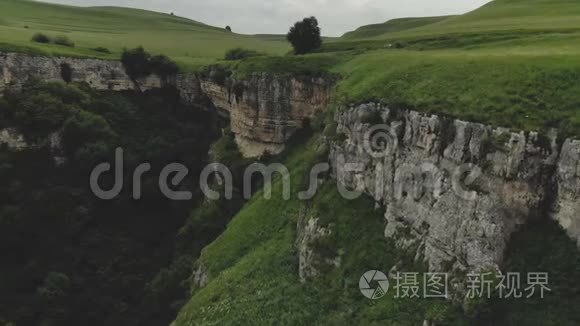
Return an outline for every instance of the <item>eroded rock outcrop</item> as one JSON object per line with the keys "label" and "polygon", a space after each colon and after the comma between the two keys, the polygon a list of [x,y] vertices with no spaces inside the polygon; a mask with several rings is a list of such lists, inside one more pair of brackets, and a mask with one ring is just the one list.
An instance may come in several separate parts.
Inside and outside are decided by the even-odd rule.
{"label": "eroded rock outcrop", "polygon": [[85,82],[93,88],[99,90],[110,90],[115,91],[132,90],[138,87],[143,90],[161,87],[161,79],[154,75],[136,82],[130,79],[120,62],[95,59],[87,59],[64,57],[33,56],[15,53],[0,53],[0,92],[8,89],[17,91],[30,80],[35,79],[46,81],[62,81],[70,77],[71,82]]}
{"label": "eroded rock outcrop", "polygon": [[330,240],[333,232],[332,229],[333,225],[325,226],[321,225],[319,218],[309,213],[307,209],[303,209],[300,214],[297,225],[297,233],[296,244],[298,259],[298,266],[299,278],[303,283],[320,275],[321,271],[340,266],[341,260],[339,253],[335,252],[327,252],[324,244]]}
{"label": "eroded rock outcrop", "polygon": [[575,140],[567,139],[562,148],[557,169],[556,179],[557,187],[557,195],[555,199],[554,212],[553,216],[567,232],[569,236],[576,240],[580,247],[580,140]]}
{"label": "eroded rock outcrop", "polygon": [[23,150],[29,147],[29,146],[25,139],[23,134],[19,133],[15,128],[5,128],[0,130],[0,146],[5,146],[9,149],[17,151]]}
{"label": "eroded rock outcrop", "polygon": [[580,142],[568,140],[560,151],[555,134],[547,137],[534,133],[514,132],[504,129],[405,110],[395,110],[380,105],[370,104],[342,110],[336,116],[338,136],[333,142],[330,157],[334,167],[334,174],[341,185],[369,194],[385,207],[386,236],[394,238],[402,249],[416,251],[416,259],[425,261],[431,271],[445,271],[456,277],[452,281],[457,293],[461,293],[462,279],[468,272],[500,270],[508,242],[518,226],[531,218],[545,218],[549,215],[555,188],[559,189],[557,196],[558,210],[554,215],[572,236],[580,237],[578,210]]}
{"label": "eroded rock outcrop", "polygon": [[301,77],[290,75],[278,75],[266,73],[254,73],[244,80],[237,80],[229,78],[220,83],[208,78],[201,79],[201,91],[209,98],[215,107],[229,113],[232,131],[236,136],[236,140],[243,155],[247,157],[256,157],[268,152],[276,155],[283,150],[288,139],[318,113],[324,110],[328,103],[333,82],[321,77]]}

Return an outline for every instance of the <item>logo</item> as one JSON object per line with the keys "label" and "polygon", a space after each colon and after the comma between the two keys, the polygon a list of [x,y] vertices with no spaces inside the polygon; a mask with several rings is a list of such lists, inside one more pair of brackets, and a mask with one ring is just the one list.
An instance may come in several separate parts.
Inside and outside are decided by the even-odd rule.
{"label": "logo", "polygon": [[376,270],[372,270],[367,272],[360,278],[359,283],[359,288],[362,294],[369,299],[377,300],[385,296],[389,288],[389,282],[387,276],[383,272]]}

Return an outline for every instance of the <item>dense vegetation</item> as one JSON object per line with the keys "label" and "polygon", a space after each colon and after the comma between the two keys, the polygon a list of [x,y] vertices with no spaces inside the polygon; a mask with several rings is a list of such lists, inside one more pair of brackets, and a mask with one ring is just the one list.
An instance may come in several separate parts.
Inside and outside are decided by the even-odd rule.
{"label": "dense vegetation", "polygon": [[[17,325],[153,325],[168,324],[186,298],[188,291],[187,279],[191,273],[191,264],[202,247],[216,237],[233,213],[228,211],[229,205],[219,206],[224,215],[221,221],[214,212],[211,220],[189,216],[191,209],[201,204],[197,178],[206,158],[210,143],[218,137],[216,130],[208,126],[218,126],[214,116],[181,105],[173,90],[167,89],[140,94],[129,93],[119,94],[94,92],[86,86],[36,82],[26,86],[22,93],[11,94],[0,101],[0,124],[4,127],[18,127],[24,134],[28,143],[37,145],[21,152],[0,148],[0,179],[3,186],[0,191],[0,229],[2,265],[0,272],[0,324],[13,323]],[[116,146],[124,147],[125,154],[125,189],[114,201],[99,201],[88,188],[88,174],[95,164],[105,160],[111,161]],[[157,187],[159,169],[169,162],[181,162],[190,169],[190,174],[181,186],[194,191],[194,201],[182,203],[171,202],[161,195]],[[131,196],[132,172],[136,165],[145,161],[151,163],[153,169],[143,177],[143,201],[134,201]],[[62,148],[51,148],[48,141],[55,132],[62,134]],[[67,158],[63,165],[55,165],[54,156]]]}
{"label": "dense vegetation", "polygon": [[164,55],[151,56],[151,54],[145,51],[143,47],[139,47],[132,49],[125,49],[121,56],[121,61],[128,76],[134,80],[144,78],[152,74],[155,74],[163,79],[176,75],[179,71],[177,64]]}

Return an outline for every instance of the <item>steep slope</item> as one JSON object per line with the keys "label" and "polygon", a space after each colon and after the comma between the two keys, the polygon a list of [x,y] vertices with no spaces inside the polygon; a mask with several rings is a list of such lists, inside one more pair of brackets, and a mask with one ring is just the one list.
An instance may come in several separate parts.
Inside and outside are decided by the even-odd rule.
{"label": "steep slope", "polygon": [[[221,28],[209,26],[189,19],[173,16],[168,13],[159,13],[137,9],[110,7],[76,7],[37,2],[26,0],[0,0],[0,39],[4,44],[0,47],[7,49],[17,47],[29,51],[42,51],[48,53],[116,58],[122,49],[141,45],[155,53],[162,53],[185,63],[207,62],[217,58],[222,58],[226,50],[230,48],[243,46],[257,51],[278,54],[286,52],[289,48],[285,41],[273,40],[265,40],[257,37],[226,32]],[[55,45],[47,45],[30,42],[32,35],[41,32],[50,36],[64,35],[76,43],[74,48]],[[91,50],[98,47],[105,47],[114,53],[110,55]]]}
{"label": "steep slope", "polygon": [[[198,263],[201,273],[210,281],[205,288],[196,289],[192,298],[182,310],[174,325],[266,325],[270,324],[291,325],[343,325],[350,322],[363,325],[379,321],[393,325],[421,325],[426,315],[438,322],[454,321],[458,325],[467,325],[464,320],[450,304],[444,301],[393,299],[393,293],[371,305],[358,291],[358,282],[361,275],[370,269],[387,270],[405,255],[393,251],[393,244],[383,237],[384,224],[380,210],[374,210],[374,202],[368,198],[351,201],[343,200],[332,181],[327,180],[312,201],[301,201],[296,197],[298,192],[304,190],[310,167],[324,158],[326,153],[319,137],[313,137],[305,144],[294,146],[283,160],[291,172],[292,195],[290,200],[284,200],[282,194],[282,179],[277,177],[272,186],[272,199],[263,199],[263,192],[257,193],[234,219],[219,239],[205,249]],[[312,250],[316,253],[312,257],[307,253]],[[329,236],[316,236],[328,232]],[[336,258],[336,251],[343,252]]]}
{"label": "steep slope", "polygon": [[427,17],[405,18],[393,19],[384,23],[367,25],[360,27],[353,31],[345,33],[339,40],[348,40],[363,39],[378,36],[383,34],[403,31],[428,25],[448,19],[454,16],[440,16],[438,17]]}

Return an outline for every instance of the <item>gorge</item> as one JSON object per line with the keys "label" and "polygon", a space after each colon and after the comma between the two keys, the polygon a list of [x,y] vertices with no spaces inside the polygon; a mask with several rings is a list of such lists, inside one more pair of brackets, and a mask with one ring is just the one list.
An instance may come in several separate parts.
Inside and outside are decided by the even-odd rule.
{"label": "gorge", "polygon": [[[580,242],[580,141],[573,138],[562,139],[555,130],[546,135],[536,132],[518,131],[375,103],[338,107],[331,122],[326,123],[324,142],[329,149],[324,159],[333,166],[332,178],[348,188],[366,193],[378,207],[385,220],[384,236],[393,240],[400,250],[412,252],[416,260],[426,263],[429,271],[448,272],[454,275],[454,300],[462,304],[461,295],[465,290],[465,274],[478,271],[500,271],[505,262],[505,253],[514,233],[531,220],[551,218],[558,222],[574,242]],[[63,81],[63,65],[71,69],[71,82],[85,83],[97,91],[134,91],[138,93],[168,87],[176,89],[180,100],[190,109],[207,111],[227,117],[230,130],[242,155],[248,159],[283,153],[292,136],[328,110],[335,83],[331,78],[255,72],[243,79],[238,79],[214,67],[202,72],[179,74],[166,79],[153,75],[141,80],[131,80],[120,62],[91,59],[29,56],[24,54],[0,53],[0,92],[17,92],[32,80]],[[331,230],[306,214],[301,214],[296,239],[300,262],[300,279],[305,282],[321,274],[314,262],[318,254],[314,244],[331,235]],[[389,153],[377,158],[366,150],[368,131],[375,125],[385,125],[393,138],[383,144]],[[453,173],[465,165],[482,172],[466,189],[472,195],[469,199],[458,197],[453,188]],[[27,147],[26,138],[13,128],[4,128],[0,133],[0,143],[15,151],[24,151]],[[198,287],[206,286],[212,277],[201,263],[192,275]],[[340,252],[333,252],[327,266],[340,265]],[[361,165],[359,171],[343,171],[344,162]],[[207,129],[219,129],[217,125]],[[397,271],[397,264],[391,271]]]}

